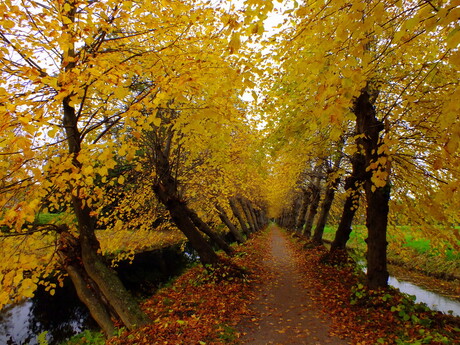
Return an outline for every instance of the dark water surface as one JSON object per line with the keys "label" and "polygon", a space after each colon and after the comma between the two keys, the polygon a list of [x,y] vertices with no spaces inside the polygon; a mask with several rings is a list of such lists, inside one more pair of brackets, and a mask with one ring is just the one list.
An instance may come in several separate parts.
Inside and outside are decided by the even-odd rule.
{"label": "dark water surface", "polygon": [[[89,314],[87,308],[79,300],[69,278],[65,283],[63,288],[57,288],[53,297],[41,287],[37,290],[34,298],[28,299],[19,304],[5,308],[0,313],[0,345],[36,345],[38,335],[44,331],[48,331],[47,338],[50,345],[56,345],[77,334],[87,329],[97,330],[98,326]],[[116,269],[125,286],[137,297],[145,297],[154,293],[158,287],[183,271],[187,265],[196,260],[196,256],[191,249],[187,248],[185,252],[181,251],[177,246],[165,249],[137,254],[132,264],[128,262],[120,262]]]}

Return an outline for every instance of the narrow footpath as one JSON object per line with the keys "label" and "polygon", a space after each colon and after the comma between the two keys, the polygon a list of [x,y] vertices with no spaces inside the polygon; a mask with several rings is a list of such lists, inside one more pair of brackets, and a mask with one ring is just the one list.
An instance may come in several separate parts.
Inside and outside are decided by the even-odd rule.
{"label": "narrow footpath", "polygon": [[315,292],[305,288],[305,279],[302,274],[297,268],[295,254],[289,245],[288,240],[278,227],[271,225],[267,249],[268,253],[264,261],[268,274],[271,278],[260,290],[252,308],[254,317],[241,326],[241,344],[262,345],[270,344],[279,345],[316,345],[323,344],[344,345],[350,343],[335,336],[330,336],[330,325],[325,315],[321,313],[321,308],[314,300]]}

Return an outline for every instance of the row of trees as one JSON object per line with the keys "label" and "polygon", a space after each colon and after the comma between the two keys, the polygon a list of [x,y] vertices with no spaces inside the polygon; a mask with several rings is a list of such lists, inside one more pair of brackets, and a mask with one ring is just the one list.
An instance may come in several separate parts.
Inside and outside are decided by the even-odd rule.
{"label": "row of trees", "polygon": [[[259,139],[246,118],[245,107],[240,98],[252,74],[252,66],[235,55],[235,25],[239,15],[217,4],[213,6],[197,1],[169,1],[165,2],[105,0],[101,1],[66,0],[62,1],[45,1],[5,2],[1,4],[0,61],[2,68],[0,94],[0,140],[2,147],[0,158],[0,222],[3,256],[0,273],[1,290],[0,307],[32,295],[38,284],[47,284],[50,291],[55,288],[45,278],[62,268],[70,277],[80,297],[107,336],[114,333],[116,319],[130,330],[150,321],[109,266],[102,254],[99,238],[115,232],[174,227],[179,230],[197,251],[203,265],[218,265],[221,261],[209,241],[231,255],[233,250],[210,225],[220,218],[240,242],[266,224],[265,207],[260,190],[263,174],[259,167],[264,157],[247,153],[257,146]],[[42,224],[37,217],[50,212],[62,214],[56,222]],[[236,219],[241,224],[243,234],[234,226]]]}
{"label": "row of trees", "polygon": [[[269,127],[268,142],[276,168],[271,185],[279,189],[270,193],[270,200],[278,200],[280,207],[272,210],[288,226],[310,235],[313,217],[320,199],[318,192],[320,180],[326,180],[318,223],[312,236],[315,241],[321,241],[323,227],[334,193],[343,195],[336,206],[343,209],[338,219],[339,226],[333,247],[344,247],[351,230],[350,226],[361,194],[364,194],[365,220],[368,231],[367,245],[368,285],[372,288],[387,286],[386,254],[388,225],[407,225],[419,228],[435,243],[447,242],[455,249],[459,249],[458,212],[459,107],[454,100],[459,94],[459,9],[457,1],[396,1],[369,0],[358,2],[336,1],[303,2],[289,12],[288,25],[281,36],[272,39],[276,54],[273,58],[282,68],[265,83]],[[310,211],[304,216],[308,204]]]}

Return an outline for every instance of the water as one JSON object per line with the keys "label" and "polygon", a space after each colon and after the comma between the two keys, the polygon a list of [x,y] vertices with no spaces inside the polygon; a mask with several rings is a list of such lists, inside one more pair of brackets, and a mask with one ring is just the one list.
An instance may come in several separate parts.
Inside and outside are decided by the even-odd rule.
{"label": "water", "polygon": [[[86,307],[79,300],[71,282],[67,280],[62,288],[57,288],[54,296],[52,296],[42,288],[37,290],[34,298],[26,300],[19,304],[5,308],[0,311],[0,345],[37,345],[37,336],[47,330],[47,340],[50,345],[58,344],[86,329],[98,329],[97,325],[90,315]],[[137,254],[132,264],[125,262],[120,262],[117,271],[124,284],[131,292],[137,296],[145,297],[153,294],[160,285],[181,272],[185,267],[196,259],[196,255],[189,249],[184,253],[177,247],[171,247],[160,250]]]}
{"label": "water", "polygon": [[[415,302],[420,303],[425,303],[430,309],[434,310],[439,311],[446,314],[451,314],[455,316],[460,316],[460,302],[451,299],[443,296],[434,292],[429,291],[423,288],[412,283],[401,280],[399,280],[394,277],[390,276],[388,281],[389,285],[399,289],[403,293],[415,296]],[[359,261],[358,264],[362,266],[365,274],[368,268],[364,266],[364,261]]]}
{"label": "water", "polygon": [[0,344],[11,345],[37,345],[37,337],[41,332],[48,331],[47,340],[52,344],[61,342],[75,334],[79,333],[85,329],[97,329],[97,326],[90,316],[85,306],[76,297],[76,293],[72,285],[67,281],[63,288],[56,289],[56,294],[52,296],[42,288],[37,291],[34,298],[26,300],[19,304],[3,309],[0,314]]}
{"label": "water", "polygon": [[439,311],[448,314],[451,312],[453,316],[460,316],[460,302],[456,301],[450,299],[433,292],[424,289],[416,285],[409,282],[399,280],[393,277],[389,277],[389,285],[399,289],[402,292],[411,295],[415,295],[417,303],[424,303],[431,309]]}

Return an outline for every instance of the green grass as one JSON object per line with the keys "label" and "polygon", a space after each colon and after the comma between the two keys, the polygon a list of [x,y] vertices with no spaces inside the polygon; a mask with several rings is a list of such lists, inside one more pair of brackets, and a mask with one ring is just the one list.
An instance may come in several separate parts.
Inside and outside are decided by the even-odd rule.
{"label": "green grass", "polygon": [[[388,236],[389,243],[388,252],[389,259],[403,263],[406,268],[413,268],[438,275],[453,276],[460,276],[460,252],[452,247],[451,243],[447,242],[443,242],[437,246],[428,238],[424,238],[422,233],[409,226],[401,226],[394,229],[390,229]],[[360,260],[364,260],[366,251],[366,246],[365,239],[367,235],[366,227],[362,225],[355,225],[351,234],[350,239],[347,245],[355,251],[355,259]],[[330,240],[334,239],[336,228],[335,226],[326,226],[324,234],[324,238]]]}
{"label": "green grass", "polygon": [[39,213],[37,216],[37,223],[40,224],[50,224],[58,222],[59,220],[63,218],[65,214],[63,213]]}

